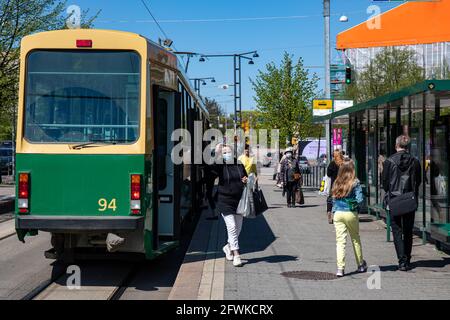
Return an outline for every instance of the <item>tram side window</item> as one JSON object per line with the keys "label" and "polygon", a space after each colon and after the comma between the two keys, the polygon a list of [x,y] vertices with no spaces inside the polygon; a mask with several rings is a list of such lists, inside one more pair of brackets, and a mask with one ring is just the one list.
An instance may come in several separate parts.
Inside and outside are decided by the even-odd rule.
{"label": "tram side window", "polygon": [[28,55],[27,66],[25,101],[25,137],[28,141],[38,143],[65,143],[98,141],[124,143],[136,141],[139,135],[140,95],[140,58],[138,53],[126,51],[69,51],[39,50]]}

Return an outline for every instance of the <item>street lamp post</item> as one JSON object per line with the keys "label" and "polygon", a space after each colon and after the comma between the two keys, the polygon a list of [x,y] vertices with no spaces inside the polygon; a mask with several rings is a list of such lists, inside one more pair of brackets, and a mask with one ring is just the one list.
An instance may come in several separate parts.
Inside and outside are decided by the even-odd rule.
{"label": "street lamp post", "polygon": [[215,83],[216,81],[214,77],[204,77],[202,78],[190,78],[190,80],[194,81],[194,88],[197,94],[200,96],[200,86],[202,85],[206,85],[205,79],[206,80],[211,80],[212,83]]}
{"label": "street lamp post", "polygon": [[[249,52],[230,54],[204,55],[201,56],[199,60],[200,62],[204,62],[205,58],[214,57],[233,57],[234,71],[234,128],[236,133],[238,125],[241,126],[242,119],[241,114],[242,109],[241,96],[242,92],[241,87],[241,59],[247,59],[249,64],[252,65],[254,64],[253,58],[259,58],[257,51],[251,51]],[[250,54],[253,57],[249,57]]]}
{"label": "street lamp post", "polygon": [[[331,55],[330,40],[330,0],[323,0],[324,14],[324,25],[325,57],[325,99],[331,99],[331,84],[330,79],[331,63],[330,59]],[[326,151],[328,161],[332,160],[331,159],[331,137],[330,139],[331,131],[331,121],[327,119],[326,124],[326,133],[327,149],[327,153]]]}
{"label": "street lamp post", "polygon": [[188,71],[189,64],[190,62],[190,58],[200,55],[199,53],[193,52],[187,52],[175,51],[174,54],[179,55],[184,55],[188,58],[187,59],[184,72],[187,73]]}

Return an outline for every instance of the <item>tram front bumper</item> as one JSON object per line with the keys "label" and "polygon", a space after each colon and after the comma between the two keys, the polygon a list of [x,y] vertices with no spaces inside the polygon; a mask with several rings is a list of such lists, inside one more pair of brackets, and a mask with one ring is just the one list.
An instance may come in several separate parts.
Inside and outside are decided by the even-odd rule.
{"label": "tram front bumper", "polygon": [[53,232],[60,232],[64,233],[73,232],[98,231],[102,232],[113,231],[134,231],[143,228],[144,220],[144,216],[112,216],[108,217],[90,216],[84,216],[80,217],[74,216],[24,216],[16,216],[16,229],[31,230],[37,230]]}

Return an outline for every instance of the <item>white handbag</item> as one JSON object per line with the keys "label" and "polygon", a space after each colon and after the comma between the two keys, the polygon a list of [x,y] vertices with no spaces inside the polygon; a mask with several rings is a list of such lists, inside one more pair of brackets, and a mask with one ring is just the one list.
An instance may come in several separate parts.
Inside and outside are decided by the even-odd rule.
{"label": "white handbag", "polygon": [[321,186],[319,191],[319,195],[326,196],[328,197],[330,195],[331,189],[331,178],[326,175],[325,175],[322,180],[321,182]]}

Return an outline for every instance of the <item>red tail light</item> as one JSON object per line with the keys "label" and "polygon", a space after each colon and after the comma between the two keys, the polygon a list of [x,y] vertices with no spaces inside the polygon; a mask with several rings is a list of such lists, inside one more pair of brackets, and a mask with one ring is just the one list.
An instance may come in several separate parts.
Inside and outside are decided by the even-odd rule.
{"label": "red tail light", "polygon": [[140,200],[141,184],[141,179],[140,175],[131,175],[131,200]]}
{"label": "red tail light", "polygon": [[29,173],[19,173],[18,195],[18,208],[20,213],[27,213],[29,210],[29,202],[30,178]]}
{"label": "red tail light", "polygon": [[20,173],[19,176],[19,198],[22,199],[27,199],[29,196],[29,174],[27,173]]}
{"label": "red tail light", "polygon": [[91,40],[76,40],[76,45],[79,49],[80,47],[83,48],[92,48],[93,44],[93,41]]}
{"label": "red tail light", "polygon": [[131,175],[131,194],[130,209],[132,214],[140,214],[141,208],[141,200],[140,202],[141,196],[141,176],[136,174],[132,174],[134,175]]}

